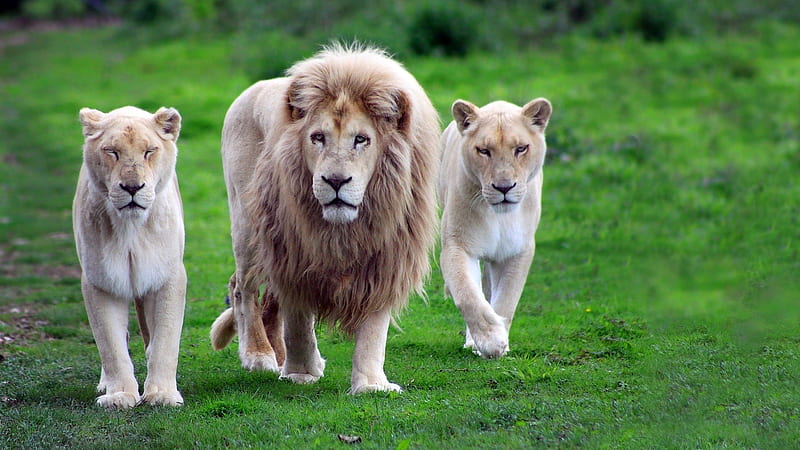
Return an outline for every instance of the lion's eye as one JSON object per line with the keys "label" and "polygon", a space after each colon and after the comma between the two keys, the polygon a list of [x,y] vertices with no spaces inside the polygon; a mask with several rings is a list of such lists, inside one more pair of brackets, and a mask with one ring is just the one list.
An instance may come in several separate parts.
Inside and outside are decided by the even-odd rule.
{"label": "lion's eye", "polygon": [[325,140],[325,138],[323,134],[319,132],[318,132],[311,134],[310,138],[312,143],[315,144],[324,144]]}
{"label": "lion's eye", "polygon": [[515,148],[515,155],[521,155],[527,152],[529,145],[522,145]]}
{"label": "lion's eye", "polygon": [[354,139],[354,145],[357,146],[361,144],[369,145],[370,139],[362,135],[356,135]]}
{"label": "lion's eye", "polygon": [[119,155],[117,151],[115,149],[111,148],[104,148],[103,151],[109,155],[113,156],[117,162],[119,159]]}
{"label": "lion's eye", "polygon": [[491,153],[489,149],[487,148],[476,147],[477,152],[482,155],[486,156],[491,157]]}
{"label": "lion's eye", "polygon": [[152,148],[145,151],[144,156],[145,159],[149,159],[151,156],[156,150],[156,148]]}

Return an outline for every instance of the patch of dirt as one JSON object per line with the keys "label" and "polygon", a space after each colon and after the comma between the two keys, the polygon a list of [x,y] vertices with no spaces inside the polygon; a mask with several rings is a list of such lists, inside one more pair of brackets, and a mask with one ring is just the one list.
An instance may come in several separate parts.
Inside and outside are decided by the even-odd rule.
{"label": "patch of dirt", "polygon": [[[18,238],[10,240],[11,245],[18,248],[16,249],[11,249],[0,244],[0,277],[7,278],[19,278],[25,276],[36,276],[50,279],[56,281],[69,278],[76,279],[80,279],[81,275],[81,271],[79,265],[61,265],[33,264],[19,263],[19,260],[26,252],[18,250],[19,247],[23,247],[31,243],[27,240]],[[67,241],[72,239],[71,234],[60,232],[48,234],[47,239],[62,241]]]}
{"label": "patch of dirt", "polygon": [[30,305],[12,305],[0,305],[0,350],[6,345],[24,345],[32,341],[43,341],[56,340],[53,337],[46,334],[42,329],[50,323],[46,320],[35,318],[36,310]]}
{"label": "patch of dirt", "polygon": [[[20,259],[25,256],[25,251],[19,249],[28,243],[21,239],[15,239],[10,242],[15,247],[0,245],[0,280],[12,280],[18,278],[35,276],[49,281],[39,282],[39,287],[18,283],[4,283],[0,288],[0,343],[0,350],[7,346],[23,346],[33,342],[55,340],[42,330],[50,323],[38,317],[36,305],[29,303],[10,303],[20,298],[27,297],[32,293],[40,289],[42,284],[46,285],[50,281],[55,282],[66,279],[80,279],[81,273],[79,266],[75,265],[55,265],[20,263]],[[71,238],[66,233],[53,233],[46,238],[60,240]]]}

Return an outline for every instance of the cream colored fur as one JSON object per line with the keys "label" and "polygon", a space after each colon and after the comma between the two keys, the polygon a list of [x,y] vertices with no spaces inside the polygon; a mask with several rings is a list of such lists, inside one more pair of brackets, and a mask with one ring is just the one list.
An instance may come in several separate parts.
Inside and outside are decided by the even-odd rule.
{"label": "cream colored fur", "polygon": [[[123,107],[106,114],[85,107],[79,112],[84,136],[83,160],[73,204],[73,225],[78,255],[82,270],[82,289],[89,320],[100,355],[102,365],[97,404],[109,408],[130,408],[141,402],[157,405],[180,405],[184,402],[176,383],[176,372],[185,301],[186,276],[183,264],[184,234],[182,206],[175,169],[177,151],[176,142],[180,131],[181,117],[175,109],[161,108],[154,115],[134,107]],[[147,376],[141,397],[128,350],[128,315],[131,302],[134,302],[146,350]]]}
{"label": "cream colored fur", "polygon": [[452,106],[453,121],[443,133],[444,150],[438,188],[442,211],[441,239],[442,247],[440,263],[447,290],[467,323],[466,346],[485,358],[501,357],[509,348],[509,330],[534,254],[535,244],[534,235],[540,219],[543,166],[546,148],[544,132],[551,113],[551,105],[546,99],[536,99],[521,107],[499,100],[481,108],[459,99]]}
{"label": "cream colored fur", "polygon": [[[429,271],[428,253],[434,242],[436,227],[435,179],[439,161],[440,137],[438,117],[423,90],[406,70],[379,50],[334,46],[290,68],[287,77],[258,82],[238,97],[227,113],[222,135],[222,156],[230,210],[236,271],[231,281],[231,308],[222,314],[212,325],[211,338],[214,349],[223,348],[237,332],[241,365],[250,370],[280,371],[281,377],[297,383],[312,383],[322,377],[325,364],[317,347],[314,325],[318,319],[333,322],[355,337],[350,393],[401,390],[398,385],[388,381],[383,370],[387,333],[392,314],[404,306],[411,290],[422,293],[422,284]],[[259,285],[266,284],[265,300],[259,302]],[[285,362],[277,351],[285,344]]]}

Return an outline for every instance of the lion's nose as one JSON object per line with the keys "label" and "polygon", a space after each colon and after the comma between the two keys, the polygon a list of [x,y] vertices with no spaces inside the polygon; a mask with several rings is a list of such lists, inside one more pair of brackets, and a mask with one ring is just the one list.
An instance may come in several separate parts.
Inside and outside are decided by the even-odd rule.
{"label": "lion's nose", "polygon": [[351,181],[352,177],[345,178],[338,175],[334,175],[328,178],[322,175],[322,180],[329,184],[337,193],[341,186]]}
{"label": "lion's nose", "polygon": [[507,184],[495,185],[493,182],[492,187],[498,191],[504,194],[506,194],[512,189],[516,186],[517,182],[509,185]]}
{"label": "lion's nose", "polygon": [[121,183],[120,188],[127,192],[132,196],[133,196],[146,185],[143,182],[141,185],[129,184],[125,184]]}

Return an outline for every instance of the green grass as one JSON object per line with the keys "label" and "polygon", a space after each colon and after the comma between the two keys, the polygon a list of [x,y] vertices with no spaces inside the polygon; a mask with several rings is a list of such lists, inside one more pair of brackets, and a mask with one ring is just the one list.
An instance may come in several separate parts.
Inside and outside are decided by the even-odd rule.
{"label": "green grass", "polygon": [[[451,301],[443,299],[440,275],[436,267],[428,284],[429,303],[415,298],[388,339],[386,369],[389,378],[405,387],[404,394],[348,396],[352,343],[332,330],[320,329],[320,349],[329,364],[318,385],[299,386],[240,369],[235,346],[212,353],[207,336],[210,325],[221,309],[233,263],[219,151],[220,128],[227,106],[250,82],[235,61],[234,38],[143,39],[117,28],[25,34],[26,42],[1,49],[0,67],[0,335],[15,338],[0,347],[0,447],[337,447],[339,434],[361,436],[363,448],[581,446],[787,448],[800,442],[799,258],[800,244],[800,102],[796,88],[800,73],[800,27],[765,24],[751,34],[671,40],[658,46],[633,39],[598,41],[566,35],[550,48],[503,54],[474,54],[462,59],[417,58],[402,61],[421,81],[445,121],[456,97],[482,104],[500,98],[520,103],[541,95],[553,102],[541,227],[537,235],[537,252],[511,333],[511,354],[502,360],[484,361],[461,348],[463,322]],[[112,413],[93,406],[100,365],[81,300],[70,222],[71,199],[82,153],[77,111],[85,105],[107,111],[127,103],[152,110],[163,105],[179,108],[184,118],[178,168],[186,214],[188,291],[178,382],[187,404],[179,409],[143,407]],[[140,383],[145,377],[142,342],[132,316],[130,345]]]}

